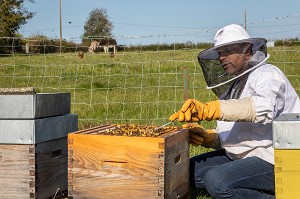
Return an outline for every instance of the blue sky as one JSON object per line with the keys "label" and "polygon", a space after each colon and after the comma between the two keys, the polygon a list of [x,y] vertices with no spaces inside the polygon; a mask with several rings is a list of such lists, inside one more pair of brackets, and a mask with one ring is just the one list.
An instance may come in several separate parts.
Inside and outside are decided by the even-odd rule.
{"label": "blue sky", "polygon": [[[204,0],[153,0],[149,1],[135,0],[62,0],[62,32],[63,38],[79,41],[83,31],[83,27],[88,18],[90,12],[96,8],[102,8],[106,9],[110,21],[114,24],[113,35],[124,43],[128,42],[132,36],[136,42],[142,40],[146,42],[179,42],[183,41],[206,42],[211,42],[216,31],[223,26],[233,23],[240,24],[244,24],[244,14],[246,9],[247,30],[251,37],[263,37],[269,40],[300,37],[300,0],[294,0]],[[25,25],[18,31],[26,37],[35,34],[42,34],[52,38],[59,38],[60,34],[59,21],[59,0],[35,0],[37,1],[33,4],[26,1],[25,6],[30,11],[36,12],[36,15]]]}

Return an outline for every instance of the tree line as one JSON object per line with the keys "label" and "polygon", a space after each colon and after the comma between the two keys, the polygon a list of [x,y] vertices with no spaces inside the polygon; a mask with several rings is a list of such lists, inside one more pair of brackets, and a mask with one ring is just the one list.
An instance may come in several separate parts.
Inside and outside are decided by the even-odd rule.
{"label": "tree line", "polygon": [[[28,10],[24,5],[26,0],[4,0],[0,0],[0,53],[20,52],[28,47],[34,50],[31,51],[40,53],[57,52],[57,46],[60,46],[60,40],[58,45],[57,40],[50,39],[43,35],[32,35],[25,39],[22,35],[18,33],[18,30],[30,20],[34,17],[36,13]],[[89,13],[89,17],[84,26],[84,31],[82,37],[82,42],[81,46],[86,46],[90,45],[91,41],[84,38],[93,37],[112,37],[112,32],[113,26],[108,17],[107,10],[105,9],[100,9],[96,8]],[[64,52],[68,52],[75,47],[80,49],[81,47],[74,43],[63,40],[62,44]],[[30,3],[35,3],[35,0],[27,0]]]}
{"label": "tree line", "polygon": [[[19,29],[35,16],[35,13],[26,9],[24,5],[25,0],[0,0],[0,54],[9,53],[28,52],[28,48],[32,53],[53,53],[60,52],[60,44],[62,47],[62,52],[74,52],[74,48],[77,51],[86,51],[92,40],[96,38],[113,38],[112,29],[113,31],[113,25],[108,16],[106,9],[100,8],[102,9],[96,8],[91,11],[87,20],[85,23],[82,37],[81,44],[74,43],[63,39],[61,44],[59,39],[51,39],[44,35],[32,35],[25,39],[21,34],[17,33]],[[190,48],[206,48],[213,45],[209,43],[200,43],[192,44],[190,41],[185,43],[167,44],[152,44],[140,46],[140,45],[126,47],[122,45],[117,46],[117,50],[120,51],[126,49],[127,51],[146,50],[150,50],[154,51],[159,50],[176,50]],[[282,40],[275,41],[275,46],[300,46],[299,38],[294,38],[296,39]],[[31,3],[35,3],[35,0],[26,0]]]}
{"label": "tree line", "polygon": [[[60,39],[55,39],[49,38],[43,35],[35,35],[28,38],[21,38],[17,37],[13,38],[5,38],[7,37],[0,38],[0,53],[3,54],[41,54],[58,53],[63,52],[61,53],[80,52],[88,52],[88,47],[90,46],[92,39],[86,39],[86,41],[80,44],[70,41],[63,39],[60,44]],[[160,44],[155,44],[141,45],[137,44],[128,46],[120,44],[116,46],[117,52],[124,51],[152,51],[175,50],[198,49],[204,49],[212,46],[212,43],[198,43],[184,42],[186,43],[166,44],[168,43]]]}

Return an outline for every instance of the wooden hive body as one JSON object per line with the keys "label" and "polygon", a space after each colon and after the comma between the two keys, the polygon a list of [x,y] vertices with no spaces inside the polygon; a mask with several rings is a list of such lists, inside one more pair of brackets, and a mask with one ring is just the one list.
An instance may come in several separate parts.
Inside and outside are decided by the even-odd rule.
{"label": "wooden hive body", "polygon": [[1,178],[0,185],[0,199],[22,198],[26,199],[27,198],[60,198],[60,196],[67,195],[67,163],[68,159],[67,152],[67,137],[54,140],[33,144],[0,144],[0,174]]}
{"label": "wooden hive body", "polygon": [[69,159],[68,166],[69,178],[68,182],[69,194],[69,198],[139,198],[182,198],[188,195],[189,191],[189,153],[188,130],[182,130],[176,131],[156,137],[135,137],[94,134],[100,129],[107,128],[102,126],[76,132],[68,135],[68,147]]}
{"label": "wooden hive body", "polygon": [[300,150],[293,150],[275,149],[275,184],[276,198],[280,199],[293,198],[300,198],[299,188],[300,184],[300,159],[299,161],[300,154]]}

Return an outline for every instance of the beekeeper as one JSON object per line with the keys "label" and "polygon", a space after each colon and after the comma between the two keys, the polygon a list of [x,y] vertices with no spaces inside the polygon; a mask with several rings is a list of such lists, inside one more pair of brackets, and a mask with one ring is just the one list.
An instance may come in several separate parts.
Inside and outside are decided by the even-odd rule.
{"label": "beekeeper", "polygon": [[[208,86],[215,93],[219,100],[203,103],[194,99],[188,99],[177,113],[170,116],[171,121],[177,120],[181,122],[188,122],[183,127],[189,128],[191,144],[216,149],[192,158],[190,162],[190,178],[191,186],[201,189],[205,189],[215,198],[256,198],[274,198],[274,151],[272,147],[272,121],[280,115],[286,113],[300,113],[300,104],[299,97],[283,72],[273,65],[266,62],[269,57],[267,53],[266,40],[262,38],[250,38],[247,32],[240,25],[232,24],[219,29],[214,38],[214,47],[200,52],[198,59]],[[196,123],[203,120],[217,120],[217,129],[205,129]]]}

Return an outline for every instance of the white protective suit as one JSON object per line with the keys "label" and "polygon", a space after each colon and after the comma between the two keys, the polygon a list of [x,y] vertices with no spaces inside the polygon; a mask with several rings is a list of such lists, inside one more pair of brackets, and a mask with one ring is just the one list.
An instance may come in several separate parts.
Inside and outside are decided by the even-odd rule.
{"label": "white protective suit", "polygon": [[283,113],[300,113],[300,102],[297,94],[282,71],[273,65],[265,63],[251,72],[248,77],[246,84],[239,98],[252,97],[255,107],[256,115],[254,123],[250,122],[235,122],[217,121],[217,130],[219,135],[221,146],[225,149],[228,156],[233,159],[239,159],[254,156],[258,157],[274,165],[274,150],[272,144],[273,137],[272,132],[272,121]]}

